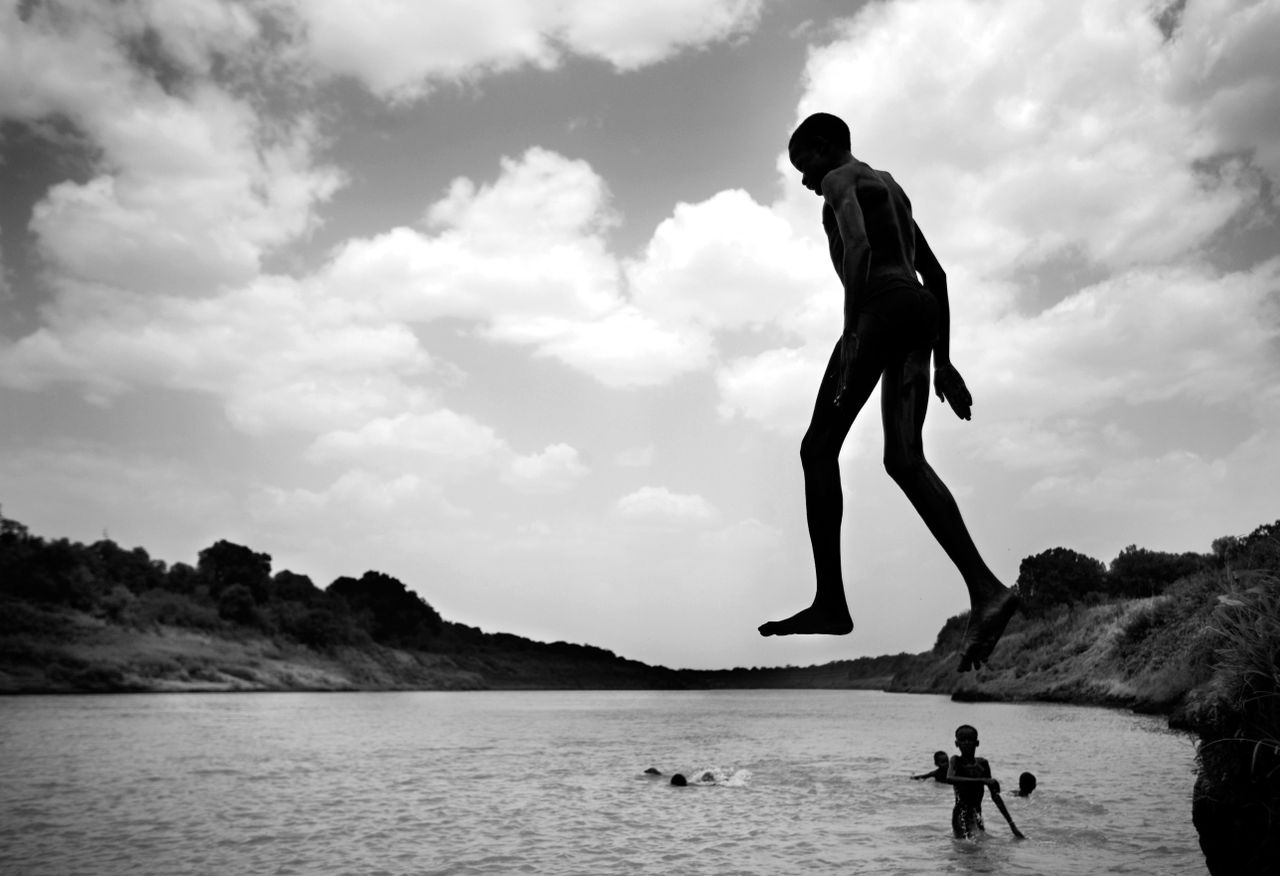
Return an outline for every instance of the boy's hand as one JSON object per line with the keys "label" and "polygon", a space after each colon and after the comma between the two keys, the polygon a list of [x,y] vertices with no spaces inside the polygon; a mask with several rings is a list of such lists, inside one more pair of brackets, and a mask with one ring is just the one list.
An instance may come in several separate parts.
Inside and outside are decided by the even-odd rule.
{"label": "boy's hand", "polygon": [[936,369],[934,383],[937,396],[942,400],[948,403],[960,418],[966,420],[971,419],[972,397],[963,379],[954,366],[949,363]]}
{"label": "boy's hand", "polygon": [[847,331],[842,334],[840,359],[836,395],[834,399],[834,404],[839,405],[847,387],[849,377],[857,357],[858,339],[856,334],[851,331]]}

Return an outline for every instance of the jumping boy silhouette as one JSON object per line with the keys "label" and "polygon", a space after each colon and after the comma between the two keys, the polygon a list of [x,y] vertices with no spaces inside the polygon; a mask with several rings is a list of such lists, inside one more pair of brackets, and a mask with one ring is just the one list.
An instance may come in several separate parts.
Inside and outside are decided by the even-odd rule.
{"label": "jumping boy silhouette", "polygon": [[935,392],[963,419],[970,419],[971,394],[949,358],[949,310],[945,275],[913,217],[908,196],[888,172],[875,170],[851,155],[849,127],[836,116],[820,112],[803,120],[790,139],[789,156],[804,185],[824,200],[822,219],[833,264],[844,288],[844,325],[820,385],[811,421],[801,446],[808,526],[815,564],[816,593],[812,604],[789,618],[760,625],[761,635],[846,634],[854,629],[844,592],[839,543],[843,501],[837,455],[855,418],[880,382],[885,466],[961,574],[970,596],[971,611],[958,669],[963,672],[986,663],[1019,603],[1018,596],[995,577],[978,553],[951,494],[925,459],[921,434],[929,396],[929,359],[933,354]]}

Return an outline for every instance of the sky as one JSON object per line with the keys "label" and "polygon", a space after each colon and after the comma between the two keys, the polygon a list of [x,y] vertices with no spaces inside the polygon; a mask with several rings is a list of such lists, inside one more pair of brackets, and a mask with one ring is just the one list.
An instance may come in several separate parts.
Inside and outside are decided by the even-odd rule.
{"label": "sky", "polygon": [[823,368],[841,328],[842,290],[828,259],[817,200],[786,162],[786,140],[800,118],[822,109],[850,122],[855,156],[895,175],[949,278],[952,358],[975,396],[969,423],[932,398],[924,434],[927,457],[954,494],[986,562],[1009,585],[1024,558],[1061,545],[1109,563],[1127,545],[1181,553],[1280,518],[1280,42],[1280,0],[1149,2],[1026,0],[653,0],[336,0],[0,2],[0,509],[39,535],[144,546],[155,559],[187,563],[220,538],[246,545],[320,585],[375,569],[399,578],[449,620],[541,640],[589,643],[647,663],[698,668],[796,665],[930,648],[944,620],[968,608],[963,582],[882,468],[878,404],[868,403],[843,449],[845,579],[856,628],[849,637],[760,638],[756,626],[806,607],[814,591],[798,451]]}

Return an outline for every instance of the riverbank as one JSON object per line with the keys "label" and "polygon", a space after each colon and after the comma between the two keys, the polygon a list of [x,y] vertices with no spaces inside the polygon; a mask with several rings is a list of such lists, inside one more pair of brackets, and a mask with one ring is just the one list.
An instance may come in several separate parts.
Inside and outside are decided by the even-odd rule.
{"label": "riverbank", "polygon": [[1165,714],[1175,713],[1211,675],[1212,645],[1205,629],[1219,597],[1229,591],[1232,583],[1220,573],[1203,573],[1181,581],[1159,597],[1057,607],[1039,618],[1015,617],[996,652],[993,665],[976,673],[955,673],[960,627],[944,631],[932,651],[837,661],[817,666],[692,670],[646,665],[591,646],[540,642],[445,623],[433,649],[397,647],[371,641],[316,647],[245,624],[210,621],[203,628],[164,622],[145,596],[115,618],[62,605],[8,600],[0,609],[0,693],[442,689],[446,690],[636,688],[854,688],[950,695],[958,700],[1028,700],[1115,706]]}
{"label": "riverbank", "polygon": [[947,693],[963,701],[1043,701],[1123,707],[1142,712],[1177,715],[1185,705],[1189,694],[1212,676],[1213,644],[1207,625],[1221,596],[1232,591],[1231,578],[1222,572],[1202,572],[1176,583],[1160,596],[1057,607],[1038,618],[1014,617],[997,649],[993,664],[976,673],[956,675],[953,656],[960,640],[940,641],[933,651],[896,676],[887,689],[904,692]]}

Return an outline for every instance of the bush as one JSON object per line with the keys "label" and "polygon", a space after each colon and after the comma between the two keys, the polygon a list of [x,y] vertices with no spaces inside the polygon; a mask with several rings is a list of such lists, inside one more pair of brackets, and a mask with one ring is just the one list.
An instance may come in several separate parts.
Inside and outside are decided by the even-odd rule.
{"label": "bush", "polygon": [[1211,626],[1216,642],[1216,670],[1200,714],[1199,776],[1193,792],[1193,818],[1210,872],[1216,876],[1274,873],[1274,862],[1280,858],[1280,842],[1273,827],[1280,816],[1280,636],[1280,578],[1261,575],[1253,587],[1223,596]]}
{"label": "bush", "polygon": [[1054,605],[1080,602],[1086,594],[1106,590],[1106,568],[1101,561],[1067,548],[1057,547],[1024,559],[1020,565],[1016,588],[1024,602],[1024,610],[1031,614],[1041,614]]}
{"label": "bush", "polygon": [[232,584],[222,591],[218,599],[218,612],[219,616],[234,623],[245,624],[253,623],[256,618],[255,602],[253,594],[248,587],[242,584]]}
{"label": "bush", "polygon": [[187,596],[167,591],[149,591],[138,598],[135,614],[140,624],[159,624],[204,630],[213,630],[220,626],[219,612],[211,606],[199,603]]}
{"label": "bush", "polygon": [[1110,591],[1115,595],[1127,597],[1150,597],[1162,593],[1173,583],[1212,565],[1212,558],[1193,553],[1174,554],[1138,548],[1134,545],[1128,545],[1112,562],[1108,573]]}

